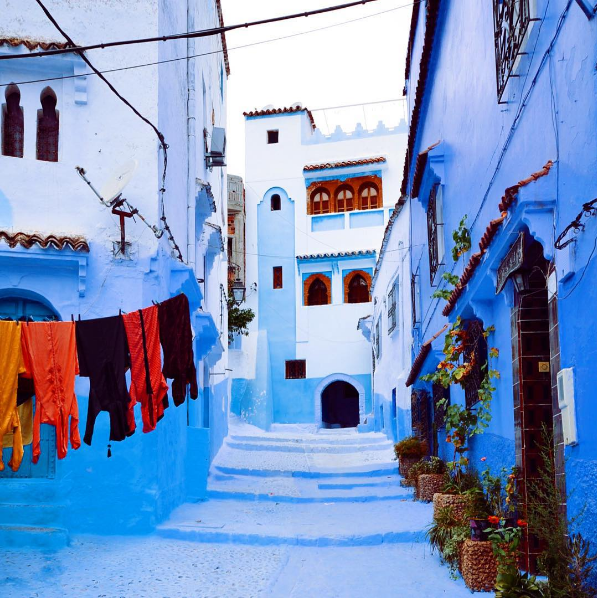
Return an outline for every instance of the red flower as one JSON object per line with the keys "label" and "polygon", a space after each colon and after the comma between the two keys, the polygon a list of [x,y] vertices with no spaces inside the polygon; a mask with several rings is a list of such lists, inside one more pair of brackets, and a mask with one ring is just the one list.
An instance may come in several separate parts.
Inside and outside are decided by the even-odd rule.
{"label": "red flower", "polygon": [[488,520],[490,524],[496,525],[498,524],[500,520],[498,516],[493,515],[488,517]]}
{"label": "red flower", "polygon": [[482,457],[480,460],[483,462],[485,462],[487,458],[488,457]]}
{"label": "red flower", "polygon": [[452,439],[450,435],[449,434],[446,438],[446,442],[449,442],[447,443],[451,442]]}
{"label": "red flower", "polygon": [[523,527],[527,527],[528,525],[528,524],[525,520],[521,519],[518,519],[517,524],[518,526]]}

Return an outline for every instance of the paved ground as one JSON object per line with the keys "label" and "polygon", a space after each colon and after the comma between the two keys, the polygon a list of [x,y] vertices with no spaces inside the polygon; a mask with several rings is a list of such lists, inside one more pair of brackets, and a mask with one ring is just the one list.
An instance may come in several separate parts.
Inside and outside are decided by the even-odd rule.
{"label": "paved ground", "polygon": [[423,598],[471,596],[461,581],[450,580],[447,568],[441,566],[424,541],[424,531],[432,517],[432,506],[413,501],[409,489],[402,488],[390,442],[381,434],[339,430],[319,431],[278,426],[268,435],[251,427],[232,423],[230,434],[212,467],[208,484],[208,501],[183,505],[149,537],[76,537],[68,548],[52,554],[35,550],[0,553],[0,598],[38,596],[44,598],[85,596],[108,598],[150,596],[170,598],[181,597],[248,598],[254,596],[281,598]]}
{"label": "paved ground", "polygon": [[250,598],[255,596],[277,598],[463,598],[472,596],[461,581],[452,581],[446,568],[442,567],[424,544],[390,544],[367,547],[347,547],[240,546],[188,542],[151,536],[140,538],[123,538],[77,537],[69,547],[54,555],[32,550],[0,553],[0,595],[4,598],[54,598],[87,596],[91,598],[150,597]]}

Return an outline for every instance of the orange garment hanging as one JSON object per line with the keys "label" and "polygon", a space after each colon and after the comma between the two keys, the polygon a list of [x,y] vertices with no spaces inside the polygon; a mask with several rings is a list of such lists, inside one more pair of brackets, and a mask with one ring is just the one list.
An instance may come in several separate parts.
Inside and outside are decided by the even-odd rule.
{"label": "orange garment hanging", "polygon": [[40,423],[55,425],[58,458],[62,459],[66,456],[69,433],[69,417],[70,419],[70,437],[71,447],[76,450],[81,444],[78,427],[78,405],[74,389],[75,377],[79,372],[76,347],[75,322],[35,322],[22,325],[23,356],[28,374],[33,376],[36,400],[33,428],[33,463],[37,463],[41,452],[40,443]]}
{"label": "orange garment hanging", "polygon": [[162,373],[162,368],[157,305],[122,315],[126,332],[131,360],[131,407],[137,402],[141,403],[142,410],[143,430],[144,434],[154,430],[158,421],[163,417],[164,409],[164,399],[168,390],[168,386]]}
{"label": "orange garment hanging", "polygon": [[[0,440],[8,433],[13,433],[12,455],[8,465],[14,472],[19,469],[24,453],[23,449],[20,420],[17,409],[17,397],[18,375],[26,372],[21,350],[21,323],[9,321],[0,321]],[[4,470],[4,464],[0,447],[0,471]]]}

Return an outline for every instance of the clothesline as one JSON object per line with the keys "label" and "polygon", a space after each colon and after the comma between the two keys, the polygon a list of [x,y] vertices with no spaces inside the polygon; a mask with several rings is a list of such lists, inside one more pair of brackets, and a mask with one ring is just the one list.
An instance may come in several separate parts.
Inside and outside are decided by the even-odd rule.
{"label": "clothesline", "polygon": [[[56,449],[59,459],[66,458],[69,437],[72,450],[80,447],[78,404],[74,389],[76,376],[90,378],[87,418],[83,442],[91,445],[96,418],[103,410],[111,415],[107,457],[111,456],[111,442],[124,440],[136,431],[134,406],[140,403],[144,434],[153,431],[169,406],[167,379],[172,379],[172,400],[177,407],[183,403],[190,385],[190,397],[196,400],[198,393],[188,298],[183,293],[163,302],[126,314],[119,310],[118,316],[75,321],[73,313],[70,322],[52,321],[37,322],[6,320],[0,321],[0,367],[3,374],[0,385],[0,440],[12,447],[12,455],[8,464],[14,472],[19,470],[24,454],[23,446],[32,443],[32,462],[37,463],[41,452],[40,423],[56,427]],[[126,372],[131,369],[130,390],[126,382]],[[5,468],[0,454],[0,471]]]}

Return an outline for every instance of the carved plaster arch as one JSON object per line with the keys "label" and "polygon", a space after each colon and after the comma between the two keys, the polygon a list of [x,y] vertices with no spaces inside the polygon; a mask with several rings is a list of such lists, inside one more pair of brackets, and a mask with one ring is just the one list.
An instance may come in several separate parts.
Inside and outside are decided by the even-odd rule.
{"label": "carved plaster arch", "polygon": [[315,415],[315,422],[318,428],[322,428],[322,404],[321,400],[323,391],[333,382],[342,381],[352,385],[358,392],[359,396],[359,423],[363,423],[365,415],[365,388],[360,382],[351,376],[340,373],[335,373],[324,378],[317,386],[314,393]]}

